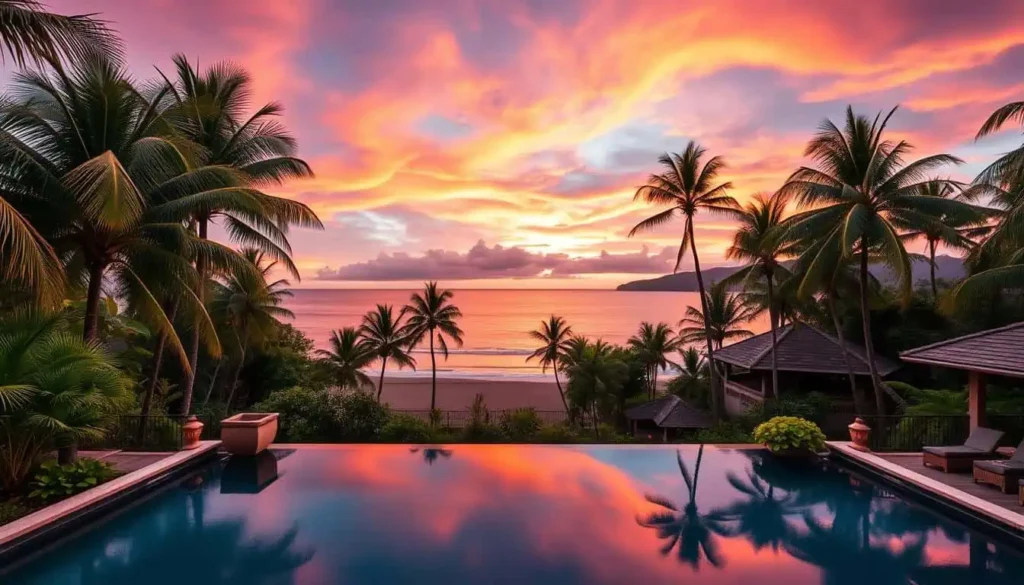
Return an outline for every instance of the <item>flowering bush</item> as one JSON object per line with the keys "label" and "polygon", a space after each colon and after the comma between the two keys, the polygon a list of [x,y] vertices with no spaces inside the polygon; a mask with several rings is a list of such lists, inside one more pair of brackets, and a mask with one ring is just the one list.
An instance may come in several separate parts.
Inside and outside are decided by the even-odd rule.
{"label": "flowering bush", "polygon": [[762,423],[755,428],[753,434],[754,441],[765,445],[773,452],[788,450],[805,450],[816,452],[824,449],[825,436],[817,425],[800,417],[779,416]]}

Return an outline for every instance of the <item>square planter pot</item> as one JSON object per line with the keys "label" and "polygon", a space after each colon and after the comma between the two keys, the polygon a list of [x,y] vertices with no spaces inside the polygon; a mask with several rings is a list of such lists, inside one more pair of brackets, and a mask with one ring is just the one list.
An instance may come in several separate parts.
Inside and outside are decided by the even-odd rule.
{"label": "square planter pot", "polygon": [[233,455],[254,456],[265,450],[274,440],[278,427],[278,413],[240,413],[221,421],[221,435],[222,447]]}

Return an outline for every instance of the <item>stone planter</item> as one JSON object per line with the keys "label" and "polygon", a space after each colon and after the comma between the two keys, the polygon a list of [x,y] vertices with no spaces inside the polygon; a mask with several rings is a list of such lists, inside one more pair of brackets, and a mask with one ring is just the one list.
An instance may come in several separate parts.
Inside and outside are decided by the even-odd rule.
{"label": "stone planter", "polygon": [[222,447],[233,455],[254,456],[265,450],[274,440],[278,427],[278,413],[241,413],[221,421],[221,433]]}
{"label": "stone planter", "polygon": [[854,422],[848,425],[851,440],[854,448],[863,451],[869,451],[869,440],[871,428],[867,426],[862,418],[857,417]]}
{"label": "stone planter", "polygon": [[201,434],[204,427],[203,423],[198,420],[196,416],[190,416],[182,426],[183,440],[182,448],[186,451],[199,447]]}

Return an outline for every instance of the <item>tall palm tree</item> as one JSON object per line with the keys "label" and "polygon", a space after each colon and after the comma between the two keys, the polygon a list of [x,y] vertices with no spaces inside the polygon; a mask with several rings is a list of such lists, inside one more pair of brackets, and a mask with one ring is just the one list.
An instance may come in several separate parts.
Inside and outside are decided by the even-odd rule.
{"label": "tall palm tree", "polygon": [[641,362],[645,365],[649,400],[654,399],[657,391],[657,380],[659,371],[675,365],[666,356],[674,351],[679,347],[680,341],[675,337],[673,329],[665,323],[652,324],[648,322],[642,322],[638,332],[627,341],[628,346],[635,351]]}
{"label": "tall palm tree", "polygon": [[[907,229],[901,235],[904,241],[925,240],[930,271],[930,283],[933,299],[938,299],[938,290],[935,259],[939,245],[962,251],[968,251],[975,247],[975,239],[989,233],[988,217],[982,214],[975,217],[963,214],[948,216],[943,214],[928,222],[910,226],[899,226]],[[949,180],[936,180],[925,182],[917,194],[922,197],[955,198],[958,190],[957,185]]]}
{"label": "tall palm tree", "polygon": [[963,195],[972,200],[986,198],[994,209],[998,220],[982,243],[972,250],[968,258],[974,273],[959,284],[954,291],[954,299],[962,304],[981,298],[985,298],[1002,289],[1018,288],[1024,284],[1024,173],[1008,173],[1006,180],[998,179],[994,182],[985,181],[983,173]]}
{"label": "tall palm tree", "polygon": [[413,293],[410,299],[411,304],[406,306],[404,310],[409,316],[406,324],[409,330],[411,347],[421,342],[425,336],[429,339],[432,373],[431,412],[434,412],[436,405],[436,377],[435,338],[446,360],[449,354],[446,336],[456,343],[459,348],[463,345],[462,332],[456,322],[463,314],[451,301],[454,296],[452,291],[439,289],[435,281],[425,283],[423,293]]}
{"label": "tall palm tree", "polygon": [[317,350],[317,354],[322,358],[332,376],[340,388],[372,388],[372,379],[361,370],[370,364],[375,358],[372,348],[361,338],[357,329],[353,327],[347,327],[340,330],[333,330],[329,340],[330,350]]}
{"label": "tall palm tree", "polygon": [[[1021,146],[1001,156],[979,175],[979,182],[994,184],[1019,184],[1024,183],[1024,143]],[[1024,130],[1024,101],[1007,103],[992,113],[979,130],[976,136],[976,140],[1000,131],[1008,122],[1018,122]]]}
{"label": "tall palm tree", "polygon": [[[726,167],[722,157],[715,156],[702,163],[706,150],[691,140],[682,154],[666,153],[659,158],[659,162],[664,168],[660,174],[651,174],[646,185],[639,188],[634,196],[634,200],[642,199],[648,203],[669,208],[638,223],[629,233],[629,237],[661,226],[679,215],[684,218],[683,233],[678,252],[674,272],[678,270],[687,247],[691,249],[703,312],[707,314],[707,308],[704,304],[705,290],[694,233],[694,221],[699,212],[734,214],[738,202],[726,193],[732,187],[730,182],[714,185],[718,175]],[[711,367],[712,403],[715,416],[719,416],[721,411],[716,369]],[[706,342],[709,361],[714,362],[714,350],[712,340],[708,335]]]}
{"label": "tall palm tree", "polygon": [[[268,195],[257,188],[281,184],[289,179],[311,177],[312,172],[307,164],[296,156],[297,143],[277,119],[283,111],[282,105],[272,102],[264,105],[245,118],[251,106],[252,80],[245,70],[230,62],[216,63],[203,73],[190,64],[185,56],[179,54],[172,57],[177,76],[173,82],[165,76],[166,88],[174,103],[163,115],[177,130],[199,146],[203,163],[233,169],[242,175],[250,188],[244,192],[233,191],[213,204],[192,207],[192,220],[199,238],[207,239],[209,225],[216,220],[221,222],[230,239],[246,247],[256,248],[285,267],[297,281],[300,277],[292,259],[287,234],[290,225],[323,229],[322,224],[313,211],[300,202]],[[196,266],[201,284],[196,290],[197,297],[204,303],[209,269],[203,258],[196,258]],[[189,349],[189,361],[193,372],[198,361],[200,333],[194,329]],[[194,374],[185,376],[183,408],[190,407],[195,381]]]}
{"label": "tall palm tree", "polygon": [[[742,294],[731,293],[723,282],[712,283],[711,289],[704,295],[703,307],[707,307],[703,312],[692,306],[688,306],[684,317],[680,322],[679,339],[681,343],[696,343],[706,338],[712,340],[714,347],[720,350],[726,342],[753,336],[753,332],[741,327],[756,315],[758,309],[748,304]],[[715,369],[712,362],[712,377]]]}
{"label": "tall palm tree", "polygon": [[[105,57],[96,56],[71,63],[69,74],[60,69],[45,73],[26,71],[15,75],[15,96],[0,103],[0,180],[19,186],[4,196],[54,247],[73,279],[84,281],[86,297],[83,337],[87,342],[96,338],[103,282],[130,292],[136,309],[150,325],[170,339],[172,348],[184,358],[183,347],[153,290],[141,276],[148,266],[161,265],[163,277],[194,285],[197,277],[187,259],[198,256],[217,269],[240,265],[241,257],[218,243],[197,240],[182,226],[189,214],[167,199],[187,199],[199,205],[233,190],[234,174],[223,168],[203,166],[190,159],[191,145],[173,135],[159,115],[160,94],[147,101],[132,85],[122,66]],[[213,331],[207,314],[191,295],[184,296],[181,303],[197,317],[197,329]],[[221,351],[214,335],[207,347],[213,355]]]}
{"label": "tall palm tree", "polygon": [[383,388],[385,370],[389,360],[393,361],[399,368],[408,367],[415,369],[415,359],[409,354],[407,349],[411,338],[410,332],[402,320],[405,314],[404,310],[395,315],[392,306],[388,305],[378,304],[375,310],[368,313],[363,317],[359,332],[373,352],[376,358],[381,360],[380,378],[377,390],[377,401],[380,401]]}
{"label": "tall palm tree", "polygon": [[693,404],[702,407],[707,407],[708,377],[709,375],[707,361],[694,346],[683,349],[678,347],[681,358],[674,366],[677,374],[668,384],[668,391]]}
{"label": "tall palm tree", "polygon": [[776,283],[791,275],[782,261],[794,254],[794,243],[789,239],[787,231],[783,225],[788,198],[785,194],[776,193],[771,195],[762,193],[757,195],[734,217],[740,222],[732,244],[725,254],[728,259],[743,261],[744,267],[723,281],[730,285],[734,283],[743,283],[745,289],[762,282],[765,286],[772,342],[772,387],[774,398],[779,396],[777,357],[775,350],[777,343],[777,330],[779,326],[779,316],[776,311]]}
{"label": "tall palm tree", "polygon": [[910,259],[898,232],[899,228],[929,226],[940,216],[959,217],[976,215],[978,210],[963,202],[919,195],[929,173],[941,166],[961,163],[958,158],[945,154],[929,156],[907,164],[902,161],[913,149],[906,141],[893,142],[884,139],[885,128],[896,107],[883,118],[880,114],[872,120],[847,107],[845,127],[841,130],[828,119],[823,122],[818,133],[808,144],[804,154],[815,160],[815,167],[802,167],[792,174],[783,187],[783,192],[796,196],[800,207],[809,209],[789,219],[794,237],[805,242],[816,241],[815,256],[808,261],[801,292],[817,286],[846,259],[859,258],[860,299],[865,346],[879,415],[885,412],[882,384],[877,371],[869,314],[869,263],[873,256],[891,268],[905,297],[909,298],[912,283]]}
{"label": "tall palm tree", "polygon": [[291,283],[284,279],[268,281],[269,276],[275,269],[277,261],[268,262],[261,251],[249,248],[243,250],[243,256],[258,270],[255,274],[250,270],[240,271],[227,275],[223,283],[216,282],[210,310],[227,322],[233,331],[239,350],[239,358],[230,382],[225,408],[229,410],[244,366],[248,349],[251,344],[259,343],[271,336],[279,328],[281,318],[294,318],[294,313],[281,306],[286,298],[293,295],[286,287]]}
{"label": "tall palm tree", "polygon": [[567,394],[574,406],[591,417],[595,436],[598,436],[599,410],[600,405],[610,403],[619,392],[629,375],[628,367],[616,354],[615,347],[599,339],[593,342],[583,341],[581,346],[572,347],[564,356],[574,361],[566,370],[568,378]]}
{"label": "tall palm tree", "polygon": [[542,321],[539,329],[530,332],[530,337],[543,344],[525,359],[528,362],[536,358],[540,363],[544,373],[550,366],[553,370],[557,388],[567,415],[569,414],[569,407],[559,378],[560,360],[566,349],[568,341],[572,335],[572,329],[562,317],[551,315],[547,321]]}
{"label": "tall palm tree", "polygon": [[43,4],[34,0],[0,0],[0,39],[2,43],[0,62],[6,56],[11,58],[17,67],[23,67],[29,62],[39,65],[57,62],[60,58],[79,59],[98,53],[119,57],[123,46],[115,33],[106,27],[105,23],[88,14],[67,16],[46,12]]}
{"label": "tall palm tree", "polygon": [[646,493],[645,498],[650,502],[660,507],[664,511],[654,512],[642,518],[638,516],[637,521],[641,526],[655,530],[658,538],[668,541],[661,551],[662,555],[668,555],[675,548],[680,561],[690,565],[694,570],[699,569],[702,560],[706,560],[712,567],[719,568],[724,566],[725,560],[719,552],[716,535],[724,535],[729,532],[724,524],[725,517],[716,511],[704,514],[700,512],[696,498],[704,445],[702,443],[698,450],[694,472],[692,476],[682,458],[681,451],[677,451],[677,463],[686,488],[686,499],[682,507],[663,497]]}

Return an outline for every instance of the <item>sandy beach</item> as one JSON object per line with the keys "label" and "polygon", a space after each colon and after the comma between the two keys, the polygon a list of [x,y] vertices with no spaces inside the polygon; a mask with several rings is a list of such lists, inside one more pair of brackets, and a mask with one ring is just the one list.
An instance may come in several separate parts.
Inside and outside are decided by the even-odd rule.
{"label": "sandy beach", "polygon": [[[533,407],[540,411],[562,411],[563,407],[555,382],[506,380],[496,381],[439,377],[437,381],[437,409],[463,411],[470,407],[476,394],[483,394],[487,408],[491,410],[502,410],[523,407]],[[385,377],[382,401],[399,410],[428,410],[430,405],[431,381],[429,377]]]}

